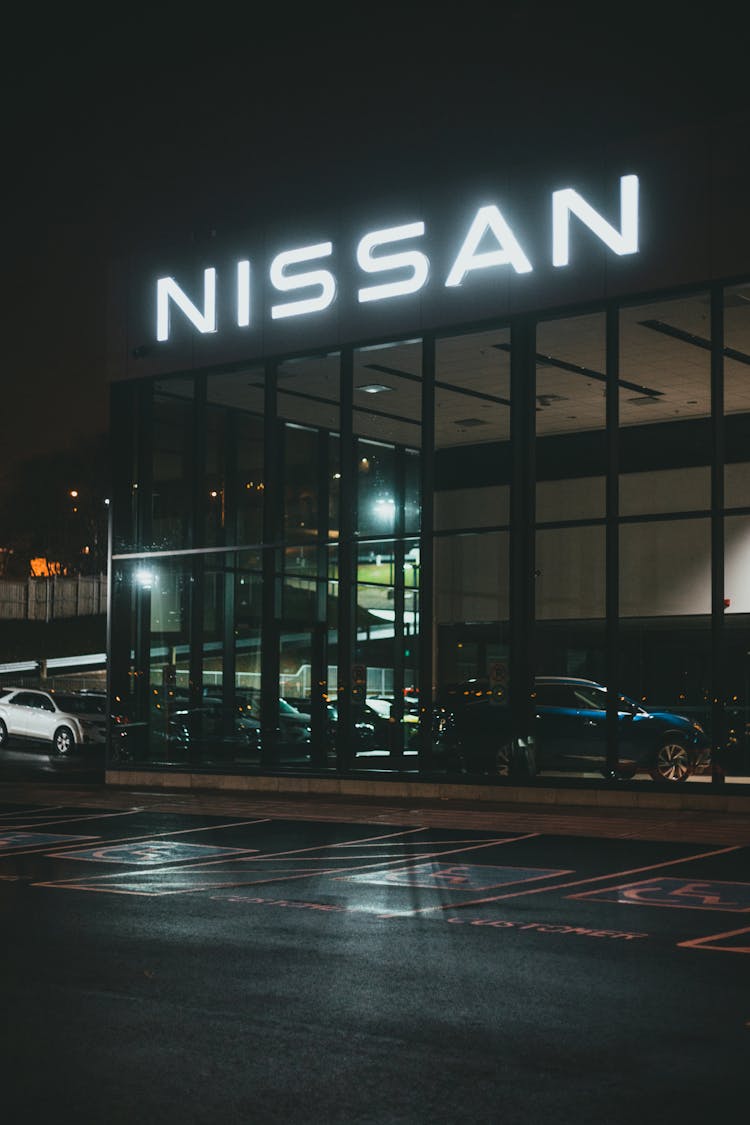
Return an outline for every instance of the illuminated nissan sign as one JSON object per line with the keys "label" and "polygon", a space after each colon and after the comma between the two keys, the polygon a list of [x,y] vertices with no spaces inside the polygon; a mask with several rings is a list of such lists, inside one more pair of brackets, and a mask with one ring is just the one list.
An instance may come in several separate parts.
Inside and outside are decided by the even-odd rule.
{"label": "illuminated nissan sign", "polygon": [[[419,292],[430,284],[458,290],[469,275],[506,268],[518,274],[529,274],[535,269],[519,238],[495,202],[480,206],[454,253],[450,269],[444,277],[431,277],[431,262],[419,244],[427,232],[424,220],[366,232],[353,249],[353,257],[363,278],[355,294],[360,304],[394,299]],[[570,263],[571,217],[575,218],[617,256],[636,254],[639,249],[639,181],[637,175],[620,176],[620,204],[619,227],[611,224],[573,187],[552,192],[552,237],[549,257],[554,268],[564,268]],[[271,320],[313,315],[331,307],[337,298],[337,279],[328,264],[334,253],[333,241],[323,241],[282,251],[274,256],[268,269],[268,279],[276,301],[270,304]],[[203,293],[195,302],[172,276],[158,278],[156,300],[156,340],[169,341],[173,306],[202,334],[217,333],[217,271],[213,267],[203,270]],[[250,328],[253,320],[250,260],[238,260],[230,284],[234,292],[235,324],[240,328]]]}

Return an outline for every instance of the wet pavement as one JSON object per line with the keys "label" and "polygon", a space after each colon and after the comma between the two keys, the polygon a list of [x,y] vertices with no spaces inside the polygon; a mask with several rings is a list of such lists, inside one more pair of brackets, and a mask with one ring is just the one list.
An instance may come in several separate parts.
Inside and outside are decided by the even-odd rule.
{"label": "wet pavement", "polygon": [[725,1116],[750,1093],[746,1063],[750,1038],[750,816],[667,810],[481,805],[451,801],[164,791],[108,787],[73,780],[0,781],[0,925],[3,935],[3,1097],[19,1120],[73,1119],[114,1122],[508,1122],[687,1123]]}

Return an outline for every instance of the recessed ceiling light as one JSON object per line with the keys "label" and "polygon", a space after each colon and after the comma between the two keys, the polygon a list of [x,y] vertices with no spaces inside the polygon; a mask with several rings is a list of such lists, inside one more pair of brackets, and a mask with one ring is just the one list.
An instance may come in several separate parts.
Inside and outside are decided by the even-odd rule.
{"label": "recessed ceiling light", "polygon": [[394,390],[393,386],[377,383],[371,383],[357,386],[356,390],[369,394],[375,394]]}

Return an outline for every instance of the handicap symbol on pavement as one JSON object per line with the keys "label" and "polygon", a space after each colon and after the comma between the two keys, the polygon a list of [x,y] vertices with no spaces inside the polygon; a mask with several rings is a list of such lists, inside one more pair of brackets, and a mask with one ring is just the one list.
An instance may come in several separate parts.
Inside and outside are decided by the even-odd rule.
{"label": "handicap symbol on pavement", "polygon": [[573,898],[586,898],[604,901],[675,908],[685,908],[739,912],[750,912],[750,884],[735,882],[658,877],[636,883],[569,896]]}
{"label": "handicap symbol on pavement", "polygon": [[91,861],[145,865],[154,865],[185,860],[204,859],[240,853],[245,854],[256,849],[249,849],[193,844],[167,840],[149,840],[110,846],[79,850],[72,852],[57,852],[55,857]]}
{"label": "handicap symbol on pavement", "polygon": [[379,885],[416,886],[474,892],[527,881],[565,874],[570,872],[548,869],[508,867],[500,867],[485,865],[448,864],[436,862],[430,862],[396,870],[372,871],[342,878],[348,881]]}
{"label": "handicap symbol on pavement", "polygon": [[87,840],[96,839],[95,836],[87,835],[55,834],[18,831],[0,834],[0,850],[10,850],[25,846],[41,846],[62,843],[71,843],[77,840]]}

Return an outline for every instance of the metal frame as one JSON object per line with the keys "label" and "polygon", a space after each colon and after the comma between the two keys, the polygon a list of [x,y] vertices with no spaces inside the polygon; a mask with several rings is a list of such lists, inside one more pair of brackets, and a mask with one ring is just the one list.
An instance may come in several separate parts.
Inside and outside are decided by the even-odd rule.
{"label": "metal frame", "polygon": [[[518,316],[510,321],[511,394],[510,633],[510,695],[513,736],[519,742],[533,735],[533,704],[535,606],[536,380],[536,317]],[[283,425],[278,416],[276,361],[265,365],[263,564],[261,719],[264,733],[261,769],[275,769],[281,611],[281,581]],[[340,408],[341,492],[338,558],[337,698],[339,719],[336,746],[336,771],[352,770],[352,666],[356,662],[357,502],[353,388],[354,347],[340,352]],[[603,520],[559,521],[560,526],[594,522],[605,526],[605,668],[611,701],[607,718],[607,769],[614,773],[617,765],[617,703],[620,647],[619,580],[620,526],[636,518],[620,515],[619,334],[621,301],[587,311],[604,312],[606,328],[606,500]],[[724,586],[724,550],[726,426],[724,404],[724,284],[711,285],[711,512],[711,555],[712,730],[715,746],[721,747],[727,734],[722,694],[726,653]],[[435,627],[432,606],[435,562],[434,547],[435,424],[436,334],[422,337],[420,486],[421,498],[418,670],[421,715],[426,721],[431,713],[435,672]],[[112,391],[117,467],[133,465],[141,498],[134,511],[137,543],[150,543],[153,451],[153,391],[155,379],[134,386],[116,383]],[[110,559],[185,554],[192,556],[191,637],[202,631],[202,578],[205,548],[201,534],[205,457],[204,408],[206,399],[206,374],[195,376],[193,429],[191,547],[178,551],[112,553],[122,538],[121,512],[130,508],[130,481],[121,476],[114,481],[110,536]],[[329,636],[327,599],[330,540],[328,521],[328,435],[322,435],[316,472],[321,523],[318,536],[316,609],[313,627],[313,769],[328,767],[322,734],[326,722],[325,697]],[[399,622],[394,633],[394,681],[399,697],[393,717],[402,714],[404,678],[404,536],[405,454],[396,446],[397,526],[394,607]],[[223,596],[225,669],[232,677],[235,660],[232,626],[234,604],[233,561],[240,546],[232,544],[236,507],[234,474],[229,472],[225,502],[228,522],[223,545],[227,563]],[[113,635],[133,626],[136,667],[147,667],[147,598],[136,598],[136,622],[126,623],[110,594],[108,613],[109,683],[122,674],[120,651],[113,648]],[[191,692],[196,700],[201,688],[201,646],[196,646],[190,665]],[[419,732],[420,769],[427,763],[431,722],[424,721]],[[402,745],[393,743],[389,765],[395,772],[403,767]],[[228,467],[236,452],[231,424],[228,433]],[[684,519],[691,513],[678,512],[659,518]],[[573,309],[559,311],[556,316],[580,315]],[[718,770],[713,783],[722,784]]]}

